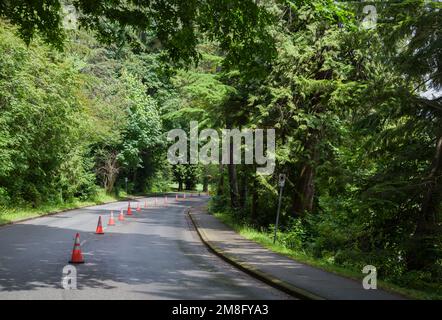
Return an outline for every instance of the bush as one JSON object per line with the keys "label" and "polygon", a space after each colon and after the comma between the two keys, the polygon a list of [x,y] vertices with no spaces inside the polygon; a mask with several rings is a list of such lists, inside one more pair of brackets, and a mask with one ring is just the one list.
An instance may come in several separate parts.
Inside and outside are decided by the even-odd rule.
{"label": "bush", "polygon": [[5,207],[9,206],[11,200],[5,188],[0,187],[0,207]]}
{"label": "bush", "polygon": [[290,216],[288,225],[283,229],[284,231],[279,234],[278,237],[279,242],[289,249],[295,250],[299,250],[303,249],[303,245],[305,237],[305,229],[301,219],[295,219]]}

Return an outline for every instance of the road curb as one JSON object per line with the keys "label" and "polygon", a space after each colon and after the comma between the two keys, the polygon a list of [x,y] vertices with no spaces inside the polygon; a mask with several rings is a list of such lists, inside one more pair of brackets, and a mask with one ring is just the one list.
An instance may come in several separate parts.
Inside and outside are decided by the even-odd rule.
{"label": "road curb", "polygon": [[326,299],[300,288],[296,287],[273,276],[267,273],[265,273],[245,263],[240,261],[217,246],[210,241],[207,236],[191,213],[191,209],[187,209],[187,214],[192,222],[201,240],[209,249],[211,251],[224,260],[246,273],[277,289],[282,291],[296,298],[304,300],[324,300]]}

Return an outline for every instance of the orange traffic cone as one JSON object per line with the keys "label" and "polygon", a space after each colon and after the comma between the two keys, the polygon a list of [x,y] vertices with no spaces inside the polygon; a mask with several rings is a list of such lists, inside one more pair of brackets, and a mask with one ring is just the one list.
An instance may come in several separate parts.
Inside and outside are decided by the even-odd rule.
{"label": "orange traffic cone", "polygon": [[124,221],[124,216],[123,209],[121,209],[120,212],[118,219],[120,221]]}
{"label": "orange traffic cone", "polygon": [[79,264],[84,263],[83,255],[82,254],[80,244],[80,237],[79,233],[76,233],[76,235],[73,249],[71,259],[69,262],[69,263],[74,264]]}
{"label": "orange traffic cone", "polygon": [[132,212],[130,202],[128,204],[127,214],[128,216],[132,215]]}
{"label": "orange traffic cone", "polygon": [[141,207],[139,201],[137,207],[136,211],[139,211],[137,212],[141,211]]}
{"label": "orange traffic cone", "polygon": [[101,216],[99,216],[98,222],[96,230],[96,232],[94,233],[99,234],[104,234],[103,228],[102,227],[102,223]]}
{"label": "orange traffic cone", "polygon": [[110,226],[115,226],[115,221],[113,215],[113,211],[111,211],[110,217],[107,225]]}

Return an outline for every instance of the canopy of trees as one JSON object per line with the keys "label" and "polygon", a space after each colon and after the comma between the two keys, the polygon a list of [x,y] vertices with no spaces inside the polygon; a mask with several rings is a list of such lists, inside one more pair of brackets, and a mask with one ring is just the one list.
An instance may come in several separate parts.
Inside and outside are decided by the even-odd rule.
{"label": "canopy of trees", "polygon": [[[377,23],[368,27],[362,21],[367,18],[366,3],[325,0],[253,0],[149,1],[79,0],[62,2],[57,0],[29,1],[3,1],[0,6],[0,97],[0,204],[12,198],[37,204],[54,198],[62,201],[74,197],[88,197],[99,183],[110,192],[122,186],[124,177],[129,177],[131,191],[168,190],[169,182],[175,181],[180,189],[193,189],[200,182],[205,190],[211,185],[213,210],[228,211],[238,219],[258,228],[272,230],[278,197],[277,176],[286,173],[288,180],[283,194],[282,227],[293,249],[357,270],[368,264],[376,265],[381,276],[396,283],[442,292],[441,217],[442,183],[441,24],[441,2],[417,0],[376,2]],[[200,128],[276,128],[276,170],[272,176],[256,175],[256,166],[240,164],[171,165],[166,162],[167,145],[164,133],[175,128],[189,129],[190,120],[198,120]],[[76,9],[80,30],[64,30],[62,9],[67,3]]]}

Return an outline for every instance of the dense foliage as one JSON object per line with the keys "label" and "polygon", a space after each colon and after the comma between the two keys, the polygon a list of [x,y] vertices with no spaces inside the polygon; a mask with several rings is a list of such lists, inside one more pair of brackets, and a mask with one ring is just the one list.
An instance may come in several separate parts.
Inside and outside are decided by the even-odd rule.
{"label": "dense foliage", "polygon": [[[146,87],[135,73],[129,71],[134,62],[129,54],[118,58],[114,49],[97,46],[97,42],[85,33],[74,33],[65,53],[55,52],[39,42],[27,47],[15,36],[12,28],[3,22],[0,37],[1,52],[1,75],[0,79],[1,93],[1,157],[0,174],[2,203],[21,200],[37,205],[43,201],[66,201],[76,197],[88,197],[94,194],[96,180],[111,193],[118,178],[120,173],[133,176],[132,183],[137,182],[136,173],[149,162],[151,175],[155,174],[156,166],[152,166],[153,148],[161,144],[161,123],[157,101],[146,93]],[[142,191],[146,184],[138,183],[137,190]]]}
{"label": "dense foliage", "polygon": [[[294,250],[359,271],[367,264],[375,265],[382,277],[403,285],[442,291],[441,210],[442,191],[441,46],[440,31],[442,27],[439,2],[417,0],[376,2],[377,24],[364,28],[364,3],[324,0],[252,0],[156,1],[71,1],[80,15],[78,23],[89,31],[62,30],[59,0],[45,0],[34,4],[28,1],[7,1],[0,3],[0,15],[9,20],[0,24],[0,204],[16,199],[36,204],[47,200],[64,201],[73,197],[86,197],[93,193],[97,182],[111,192],[124,186],[124,178],[129,177],[129,190],[138,192],[167,190],[171,181],[175,181],[179,190],[211,185],[213,210],[228,211],[239,221],[272,232],[278,196],[277,177],[281,172],[287,175],[282,204],[281,241]],[[257,174],[255,165],[233,164],[214,164],[170,165],[166,160],[167,145],[164,134],[175,127],[188,131],[191,119],[199,122],[199,128],[276,128],[276,170],[270,177]],[[18,39],[17,34],[27,42],[36,38],[28,47]],[[64,51],[54,51],[46,42]]]}

